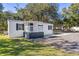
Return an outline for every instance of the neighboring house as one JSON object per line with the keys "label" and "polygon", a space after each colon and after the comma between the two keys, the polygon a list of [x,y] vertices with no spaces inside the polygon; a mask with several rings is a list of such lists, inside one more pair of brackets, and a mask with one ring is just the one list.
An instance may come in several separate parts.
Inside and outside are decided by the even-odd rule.
{"label": "neighboring house", "polygon": [[49,36],[53,34],[53,24],[46,23],[38,21],[27,21],[13,20],[8,20],[8,35],[11,37],[23,37],[24,36],[26,38],[40,38],[45,36]]}

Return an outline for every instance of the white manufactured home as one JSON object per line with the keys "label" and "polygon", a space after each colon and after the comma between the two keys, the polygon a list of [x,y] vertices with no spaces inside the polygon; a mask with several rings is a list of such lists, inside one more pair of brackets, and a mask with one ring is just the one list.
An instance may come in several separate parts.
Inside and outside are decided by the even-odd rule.
{"label": "white manufactured home", "polygon": [[53,24],[41,22],[39,21],[27,21],[13,20],[8,20],[8,35],[11,37],[19,37],[32,38],[40,38],[45,36],[49,36],[53,34]]}

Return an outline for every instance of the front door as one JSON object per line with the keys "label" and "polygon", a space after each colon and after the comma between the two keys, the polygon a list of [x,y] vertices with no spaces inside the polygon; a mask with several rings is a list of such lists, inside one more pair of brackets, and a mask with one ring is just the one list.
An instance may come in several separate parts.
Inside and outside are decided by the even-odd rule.
{"label": "front door", "polygon": [[29,27],[30,32],[33,32],[33,23],[31,23],[30,22]]}

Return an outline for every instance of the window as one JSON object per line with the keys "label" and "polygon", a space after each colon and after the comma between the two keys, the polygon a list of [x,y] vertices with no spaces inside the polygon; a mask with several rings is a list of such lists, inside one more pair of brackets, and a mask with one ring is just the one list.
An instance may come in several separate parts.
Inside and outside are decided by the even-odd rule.
{"label": "window", "polygon": [[33,23],[28,24],[31,26],[33,26]]}
{"label": "window", "polygon": [[17,22],[16,26],[16,30],[24,30],[24,24],[18,24]]}
{"label": "window", "polygon": [[37,25],[40,26],[44,26],[42,25]]}
{"label": "window", "polygon": [[50,25],[48,25],[48,30],[52,30],[52,26]]}
{"label": "window", "polygon": [[38,25],[38,31],[43,32],[43,25]]}

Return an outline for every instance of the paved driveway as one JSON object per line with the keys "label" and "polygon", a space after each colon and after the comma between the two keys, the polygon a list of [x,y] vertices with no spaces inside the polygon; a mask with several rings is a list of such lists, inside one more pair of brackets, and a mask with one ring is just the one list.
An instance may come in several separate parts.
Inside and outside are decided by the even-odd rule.
{"label": "paved driveway", "polygon": [[[77,33],[68,33],[56,34],[52,35],[50,38],[42,38],[41,40],[41,38],[37,40],[36,38],[35,42],[36,41],[40,42],[38,41],[45,43],[43,42],[50,43],[63,41],[75,42],[79,42],[79,32]],[[54,38],[54,36],[55,36],[55,37]]]}
{"label": "paved driveway", "polygon": [[60,34],[61,38],[65,39],[63,40],[69,40],[67,41],[73,42],[74,41],[79,42],[79,33],[63,33],[65,34]]}

